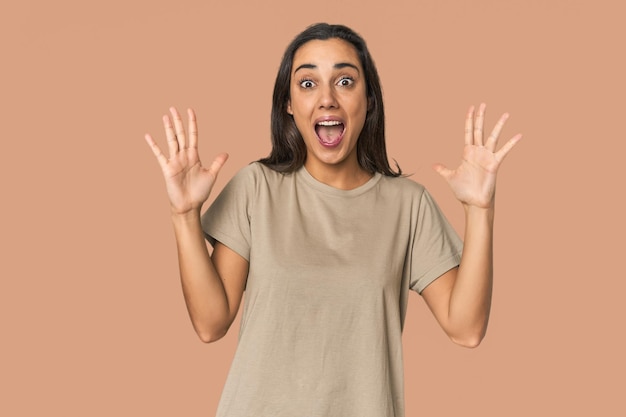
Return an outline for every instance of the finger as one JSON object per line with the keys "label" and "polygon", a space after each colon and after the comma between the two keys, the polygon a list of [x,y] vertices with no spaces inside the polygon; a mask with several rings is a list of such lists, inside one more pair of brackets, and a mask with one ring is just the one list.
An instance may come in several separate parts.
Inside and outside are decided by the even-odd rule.
{"label": "finger", "polygon": [[162,169],[164,168],[167,163],[167,159],[166,157],[162,152],[160,148],[149,134],[145,134],[145,139],[148,144],[151,148],[153,152],[156,157],[158,162]]}
{"label": "finger", "polygon": [[491,151],[495,152],[497,142],[501,131],[510,114],[506,113],[501,116],[501,117],[496,125],[485,143],[485,147]]}
{"label": "finger", "polygon": [[179,145],[169,116],[165,115],[163,117],[163,122],[165,130],[168,146],[169,154],[171,158],[178,153],[179,149]]}
{"label": "finger", "polygon": [[222,153],[215,158],[211,164],[209,168],[209,173],[215,178],[217,178],[217,176],[222,167],[228,158],[230,156],[226,153]]}
{"label": "finger", "polygon": [[189,135],[189,148],[197,148],[198,142],[198,133],[196,117],[194,112],[190,107],[187,111],[188,115]]}
{"label": "finger", "polygon": [[438,163],[437,163],[433,165],[433,169],[446,180],[452,175],[453,171],[449,169],[442,164]]}
{"label": "finger", "polygon": [[474,106],[471,106],[468,111],[465,123],[465,145],[471,145],[473,141],[472,139],[473,135],[473,126],[474,110]]}
{"label": "finger", "polygon": [[521,140],[522,136],[521,134],[517,134],[506,143],[505,143],[499,151],[495,153],[495,157],[498,162],[498,163],[502,161],[506,155],[510,152],[513,147]]}
{"label": "finger", "polygon": [[179,149],[181,150],[186,148],[186,142],[185,133],[182,120],[180,115],[174,107],[170,107],[170,111],[174,124],[175,131]]}
{"label": "finger", "polygon": [[484,102],[480,104],[475,120],[474,127],[474,145],[481,146],[483,145],[483,129],[485,110],[486,106]]}

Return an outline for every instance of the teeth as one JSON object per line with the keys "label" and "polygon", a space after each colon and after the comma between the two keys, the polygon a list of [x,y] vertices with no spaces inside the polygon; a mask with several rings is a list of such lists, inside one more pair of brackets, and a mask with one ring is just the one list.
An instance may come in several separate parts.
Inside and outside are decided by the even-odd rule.
{"label": "teeth", "polygon": [[342,123],[338,121],[334,121],[331,120],[327,121],[322,121],[316,124],[323,126],[334,126],[342,124]]}

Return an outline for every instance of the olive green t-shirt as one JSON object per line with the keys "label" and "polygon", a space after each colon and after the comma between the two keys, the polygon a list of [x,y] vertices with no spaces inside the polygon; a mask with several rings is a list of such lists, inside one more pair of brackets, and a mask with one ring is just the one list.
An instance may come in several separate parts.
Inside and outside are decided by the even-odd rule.
{"label": "olive green t-shirt", "polygon": [[303,168],[291,174],[281,174],[259,163],[253,163],[240,171],[227,185],[202,218],[203,229],[212,245],[218,240],[249,261],[249,273],[246,285],[238,345],[217,412],[217,417],[404,417],[404,397],[401,335],[406,311],[409,289],[421,292],[427,285],[460,262],[462,243],[424,187],[406,178],[394,178],[376,174],[364,185],[352,190],[340,190],[317,181]]}

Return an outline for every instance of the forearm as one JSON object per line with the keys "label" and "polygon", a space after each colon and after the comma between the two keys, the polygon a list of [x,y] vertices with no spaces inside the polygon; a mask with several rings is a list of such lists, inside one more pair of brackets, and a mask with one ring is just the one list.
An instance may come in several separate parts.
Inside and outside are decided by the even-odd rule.
{"label": "forearm", "polygon": [[494,212],[493,208],[483,209],[469,206],[465,208],[466,222],[463,254],[454,285],[451,292],[448,315],[450,330],[453,339],[459,339],[462,344],[473,346],[477,345],[485,335],[489,317],[492,293],[493,273],[493,226]]}
{"label": "forearm", "polygon": [[180,275],[183,292],[188,311],[195,330],[203,341],[210,341],[218,339],[225,334],[232,321],[232,316],[226,292],[223,284],[208,251],[201,225],[199,211],[194,211],[184,215],[172,215],[177,247]]}

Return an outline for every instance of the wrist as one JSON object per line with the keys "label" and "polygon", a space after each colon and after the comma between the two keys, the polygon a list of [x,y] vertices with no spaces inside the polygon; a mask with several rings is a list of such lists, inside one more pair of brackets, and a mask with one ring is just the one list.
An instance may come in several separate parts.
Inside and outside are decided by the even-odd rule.
{"label": "wrist", "polygon": [[181,224],[195,223],[199,221],[201,217],[200,208],[194,208],[183,212],[179,212],[172,210],[171,214],[171,218],[174,223]]}
{"label": "wrist", "polygon": [[495,211],[493,204],[487,207],[475,206],[473,205],[463,204],[463,206],[467,220],[474,219],[482,219],[487,220],[493,222]]}

